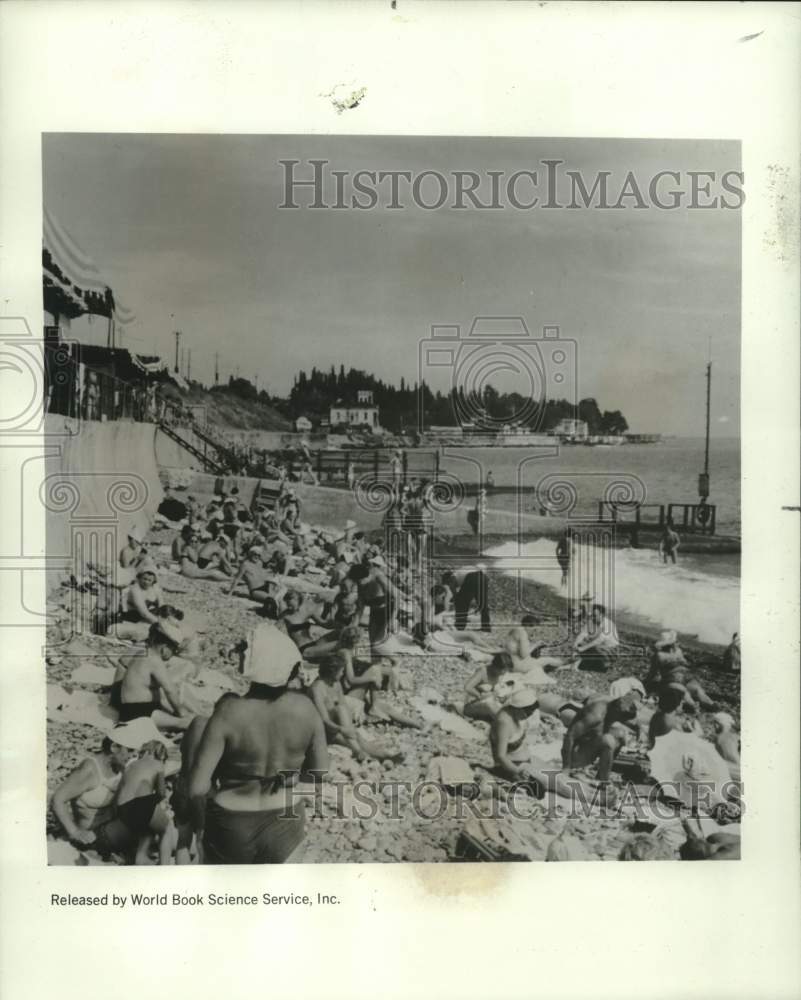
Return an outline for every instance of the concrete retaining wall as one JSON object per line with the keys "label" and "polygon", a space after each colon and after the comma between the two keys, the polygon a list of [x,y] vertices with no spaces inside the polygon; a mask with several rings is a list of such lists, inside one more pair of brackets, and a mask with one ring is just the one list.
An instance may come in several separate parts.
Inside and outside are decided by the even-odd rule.
{"label": "concrete retaining wall", "polygon": [[79,422],[50,414],[46,419],[49,453],[45,460],[46,474],[40,490],[40,499],[45,509],[47,530],[48,590],[72,573],[80,578],[88,560],[115,566],[127,533],[133,526],[147,528],[163,496],[156,458],[158,437],[164,438],[175,450],[168,449],[159,442],[160,451],[175,459],[188,454],[162,435],[155,425],[128,421],[108,422]]}

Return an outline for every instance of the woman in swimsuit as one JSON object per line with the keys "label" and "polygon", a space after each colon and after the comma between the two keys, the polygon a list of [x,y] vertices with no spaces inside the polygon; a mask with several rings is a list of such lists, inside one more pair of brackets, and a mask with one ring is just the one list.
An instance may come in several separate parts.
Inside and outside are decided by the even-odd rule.
{"label": "woman in swimsuit", "polygon": [[141,562],[137,570],[136,579],[127,589],[123,598],[123,609],[120,621],[110,624],[107,634],[115,634],[118,638],[139,641],[146,639],[150,626],[158,620],[158,610],[162,601],[162,594],[158,585],[155,565],[151,560]]}
{"label": "woman in swimsuit", "polygon": [[102,742],[100,751],[82,761],[56,789],[51,802],[53,812],[71,841],[80,846],[92,845],[96,838],[95,830],[111,818],[114,801],[130,751],[106,736]]}
{"label": "woman in swimsuit", "polygon": [[489,664],[479,666],[469,679],[465,687],[466,698],[461,713],[467,717],[489,721],[493,719],[503,705],[495,690],[497,684],[507,674],[513,672],[513,663],[510,655],[506,651],[495,655]]}
{"label": "woman in swimsuit", "polygon": [[495,773],[501,777],[521,784],[539,798],[543,797],[547,791],[573,800],[577,792],[577,785],[583,787],[578,779],[568,778],[556,767],[548,769],[546,764],[532,756],[531,748],[526,742],[529,720],[539,706],[537,692],[530,688],[522,688],[511,695],[492,720],[490,732],[490,741],[493,757]]}

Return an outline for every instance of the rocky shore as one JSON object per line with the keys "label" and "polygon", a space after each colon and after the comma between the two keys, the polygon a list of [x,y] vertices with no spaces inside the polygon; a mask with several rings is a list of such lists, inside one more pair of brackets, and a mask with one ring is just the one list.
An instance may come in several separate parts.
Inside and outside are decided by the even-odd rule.
{"label": "rocky shore", "polygon": [[[525,833],[529,859],[543,860],[555,836],[568,834],[574,845],[571,857],[612,860],[632,835],[632,818],[594,807],[581,817],[567,819],[559,801],[538,802],[530,797],[518,809],[505,798],[507,791],[488,775],[492,763],[486,723],[471,722],[471,739],[435,724],[423,732],[380,723],[369,725],[365,734],[403,752],[403,762],[356,761],[348,750],[331,749],[331,781],[309,814],[306,860],[310,862],[442,862],[456,859],[473,811],[501,821],[525,811],[525,819],[515,821]],[[244,635],[257,621],[253,602],[226,594],[227,584],[190,580],[165,570],[160,581],[166,599],[207,624],[202,664],[226,677],[241,691],[244,687],[225,651]],[[537,615],[549,655],[569,653],[565,600],[546,587],[493,572],[491,576],[492,619],[499,625],[520,621],[521,606]],[[50,609],[58,620],[48,631],[47,679],[70,690],[73,671],[86,662],[107,666],[130,649],[112,639],[85,634],[69,637],[74,591],[66,586],[51,598]],[[420,691],[433,688],[445,703],[459,699],[475,665],[458,656],[401,655],[394,658],[407,684],[394,698],[408,714],[420,717]],[[558,691],[568,699],[608,691],[610,682],[620,676],[644,676],[651,635],[618,623],[622,649],[612,672],[603,675],[564,671],[558,675]],[[50,794],[85,755],[98,747],[103,733],[88,725],[48,721],[48,790]],[[719,649],[681,640],[688,657],[710,695],[739,721],[739,676],[721,672]],[[475,800],[437,788],[427,779],[432,758],[450,755],[466,762],[473,774]],[[558,769],[563,726],[558,721],[543,716],[531,725],[529,739],[535,753]],[[156,558],[166,555],[175,531],[153,529],[147,542]],[[48,836],[60,837],[53,815],[48,812]],[[700,717],[707,734],[711,732],[710,718]],[[87,850],[81,863],[98,863]],[[81,689],[101,692],[100,686],[88,684]]]}

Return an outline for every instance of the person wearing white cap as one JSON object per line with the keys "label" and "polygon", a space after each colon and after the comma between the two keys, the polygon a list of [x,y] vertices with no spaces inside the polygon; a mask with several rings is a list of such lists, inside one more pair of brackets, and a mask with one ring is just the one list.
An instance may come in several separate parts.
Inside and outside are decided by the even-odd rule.
{"label": "person wearing white cap", "polygon": [[[184,636],[177,627],[168,621],[160,619],[150,627],[145,655],[127,657],[120,661],[120,668],[124,670],[119,689],[119,721],[123,723],[142,718],[150,718],[159,729],[185,729],[191,721],[191,716],[183,715],[177,691],[168,673],[166,664],[181,646]],[[161,698],[162,693],[171,711],[165,711],[162,707]]]}
{"label": "person wearing white cap", "polygon": [[127,533],[127,543],[120,551],[119,561],[122,568],[130,568],[135,566],[146,553],[142,543],[144,538],[144,533],[142,529],[137,526],[132,526]]}
{"label": "person wearing white cap", "polygon": [[735,725],[733,717],[727,712],[722,711],[713,714],[713,721],[715,732],[715,746],[719,753],[728,764],[731,777],[735,780],[740,781],[740,739],[734,727]]}
{"label": "person wearing white cap", "polygon": [[510,695],[492,721],[489,735],[494,764],[493,773],[516,783],[541,799],[547,791],[569,798],[575,795],[576,790],[564,777],[553,769],[549,770],[547,764],[533,756],[532,749],[527,740],[529,720],[540,707],[537,691],[526,686],[519,688]]}
{"label": "person wearing white cap", "polygon": [[645,679],[646,691],[659,693],[667,687],[683,689],[684,695],[684,705],[691,710],[695,710],[699,707],[707,711],[714,711],[717,705],[711,700],[698,680],[692,673],[682,650],[677,641],[677,633],[675,629],[663,629],[655,642],[649,672]]}
{"label": "person wearing white cap", "polygon": [[489,738],[495,766],[503,776],[514,781],[524,778],[525,773],[522,765],[530,759],[530,750],[525,745],[529,719],[537,709],[537,693],[532,687],[522,687],[510,695],[492,719]]}
{"label": "person wearing white cap", "polygon": [[251,684],[246,696],[219,701],[203,733],[188,777],[193,819],[204,864],[263,864],[297,861],[305,834],[305,809],[302,802],[295,801],[289,788],[301,773],[320,777],[329,767],[325,730],[322,719],[310,699],[303,693],[287,689],[299,669],[302,657],[293,642],[272,623],[261,623],[249,635],[242,649],[241,671]]}

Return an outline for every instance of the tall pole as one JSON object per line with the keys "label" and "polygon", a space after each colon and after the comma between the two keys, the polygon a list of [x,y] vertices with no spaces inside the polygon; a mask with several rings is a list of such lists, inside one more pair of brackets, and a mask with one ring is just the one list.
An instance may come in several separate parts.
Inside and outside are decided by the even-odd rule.
{"label": "tall pole", "polygon": [[219,382],[219,355],[218,351],[215,355],[214,381],[215,387]]}
{"label": "tall pole", "polygon": [[705,450],[704,473],[708,475],[709,469],[709,454],[710,432],[710,409],[711,387],[711,374],[712,364],[710,360],[707,365],[706,374],[707,385],[706,398],[706,421],[705,444]]}
{"label": "tall pole", "polygon": [[191,356],[192,352],[189,348],[188,355],[188,362],[187,375],[187,379],[191,381]]}
{"label": "tall pole", "polygon": [[700,498],[703,504],[705,504],[710,492],[709,471],[710,420],[711,376],[712,362],[709,361],[706,368],[706,379],[707,383],[706,396],[705,452],[704,459],[704,468],[703,473],[699,476],[698,489]]}
{"label": "tall pole", "polygon": [[175,373],[179,373],[179,346],[181,335],[182,337],[181,331],[176,330],[174,333],[175,339],[175,362],[174,369]]}

